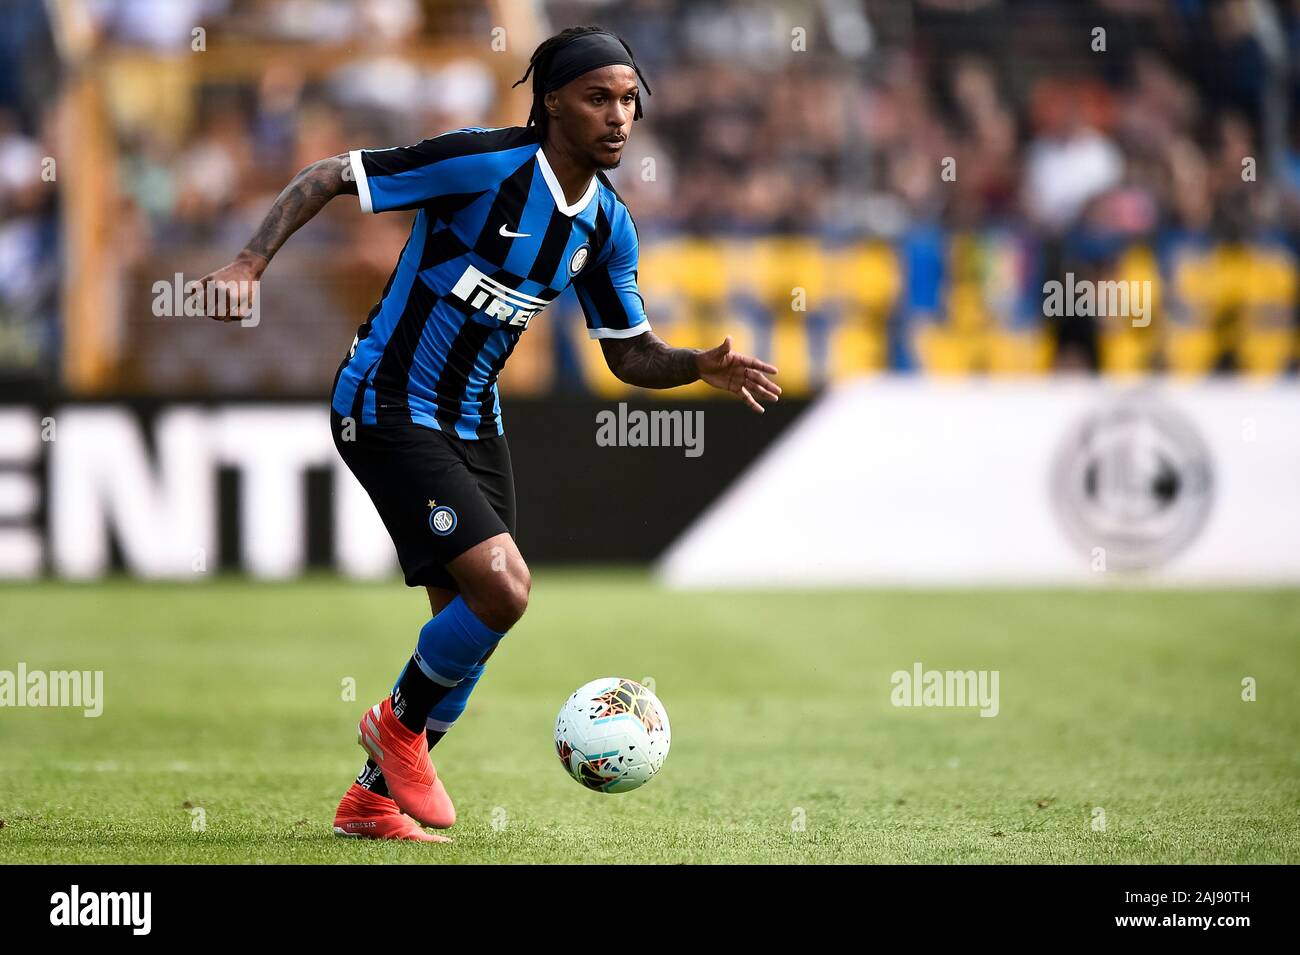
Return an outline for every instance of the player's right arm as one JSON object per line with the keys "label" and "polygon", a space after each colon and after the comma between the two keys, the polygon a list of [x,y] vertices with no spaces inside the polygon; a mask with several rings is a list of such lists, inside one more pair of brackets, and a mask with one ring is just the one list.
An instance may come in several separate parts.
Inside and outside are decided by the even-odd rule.
{"label": "player's right arm", "polygon": [[468,127],[421,141],[413,145],[373,150],[355,150],[315,162],[300,171],[276,200],[253,238],[231,264],[204,277],[205,300],[221,302],[221,296],[208,296],[208,284],[225,283],[224,289],[241,290],[226,297],[235,304],[215,309],[212,317],[227,321],[244,318],[252,312],[251,290],[281,245],[334,197],[344,193],[358,196],[362,210],[369,213],[415,209],[448,195],[465,195],[485,191],[511,173],[537,151],[537,142],[528,131],[512,128],[490,129]]}
{"label": "player's right arm", "polygon": [[210,283],[227,283],[224,288],[248,290],[246,295],[233,295],[228,299],[217,297],[207,300],[222,304],[211,317],[225,322],[240,319],[251,313],[254,286],[277,251],[292,234],[312,218],[334,197],[341,194],[358,194],[348,152],[312,163],[300,170],[277,198],[253,237],[230,264],[207,275],[201,281],[206,293]]}

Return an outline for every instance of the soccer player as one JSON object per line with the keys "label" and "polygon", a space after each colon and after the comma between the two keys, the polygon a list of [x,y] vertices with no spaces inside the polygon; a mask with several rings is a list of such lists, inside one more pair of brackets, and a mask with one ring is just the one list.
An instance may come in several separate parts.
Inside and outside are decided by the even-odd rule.
{"label": "soccer player", "polygon": [[[771,365],[732,350],[730,336],[711,350],[670,347],[651,331],[637,287],[638,237],[630,213],[603,172],[617,167],[634,120],[641,118],[640,72],[626,42],[597,26],[565,29],[538,46],[519,85],[532,76],[533,105],[525,127],[460,129],[406,147],[348,152],[304,167],[278,197],[253,239],[232,263],[202,280],[251,288],[281,245],[337,194],[357,195],[363,211],[417,210],[411,233],[379,302],[361,326],[334,380],[331,423],[337,450],[372,499],[395,545],[407,586],[426,588],[432,613],[390,695],[364,713],[358,730],[369,759],[338,807],[333,830],[340,835],[447,842],[418,824],[443,830],[455,822],[455,809],[429,757],[429,751],[457,721],[496,646],[525,612],[532,580],[515,541],[515,494],[497,387],[497,376],[531,320],[572,283],[591,337],[599,341],[612,374],[635,387],[663,389],[701,381],[738,395],[756,412],[780,394]],[[233,321],[252,311],[246,296],[218,309],[214,317]]]}

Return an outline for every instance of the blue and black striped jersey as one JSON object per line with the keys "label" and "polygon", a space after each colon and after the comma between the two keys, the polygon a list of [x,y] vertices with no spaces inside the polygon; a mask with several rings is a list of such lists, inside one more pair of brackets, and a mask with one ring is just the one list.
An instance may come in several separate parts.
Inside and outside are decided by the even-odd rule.
{"label": "blue and black striped jersey", "polygon": [[597,174],[586,193],[570,206],[545,156],[535,127],[496,128],[470,128],[449,132],[411,146],[351,152],[350,162],[362,208],[368,212],[417,209],[412,230],[382,296],[360,329],[338,376],[332,398],[333,409],[364,423],[411,422],[451,432],[467,440],[503,434],[496,378],[533,316],[573,283],[591,338],[634,336],[650,329],[637,287],[638,239],[630,214],[602,172]]}

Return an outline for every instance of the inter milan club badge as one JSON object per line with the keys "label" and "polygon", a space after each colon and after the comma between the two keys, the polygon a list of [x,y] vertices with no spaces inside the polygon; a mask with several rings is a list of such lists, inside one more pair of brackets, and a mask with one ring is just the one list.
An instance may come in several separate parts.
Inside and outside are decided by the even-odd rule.
{"label": "inter milan club badge", "polygon": [[428,517],[430,529],[439,536],[447,536],[454,530],[457,524],[457,515],[451,507],[444,505],[437,505],[435,501],[431,500],[427,503],[431,510]]}
{"label": "inter milan club badge", "polygon": [[575,274],[581,270],[585,264],[587,260],[589,252],[589,247],[585,244],[576,250],[571,258],[569,265],[569,270],[571,274]]}

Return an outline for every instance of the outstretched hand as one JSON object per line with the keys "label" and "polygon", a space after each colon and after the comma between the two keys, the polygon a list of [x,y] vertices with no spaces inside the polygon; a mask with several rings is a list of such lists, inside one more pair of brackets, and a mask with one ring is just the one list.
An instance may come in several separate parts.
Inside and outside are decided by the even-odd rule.
{"label": "outstretched hand", "polygon": [[768,378],[766,374],[777,374],[777,368],[756,358],[733,351],[731,345],[731,337],[727,336],[719,346],[699,353],[696,358],[701,380],[716,388],[734,393],[743,398],[752,409],[761,413],[765,410],[755,398],[773,402],[777,401],[782,389]]}

